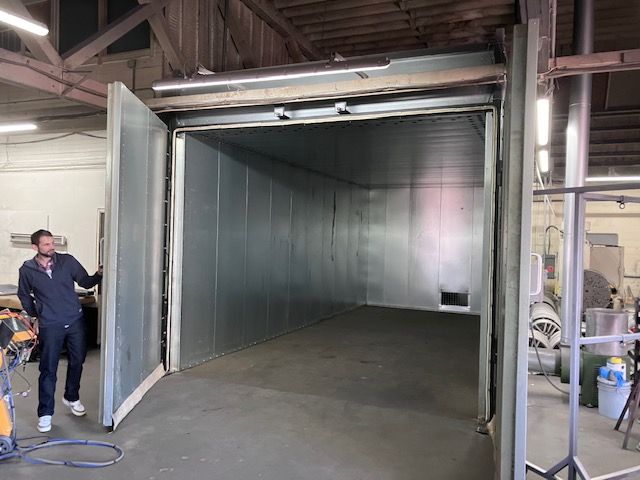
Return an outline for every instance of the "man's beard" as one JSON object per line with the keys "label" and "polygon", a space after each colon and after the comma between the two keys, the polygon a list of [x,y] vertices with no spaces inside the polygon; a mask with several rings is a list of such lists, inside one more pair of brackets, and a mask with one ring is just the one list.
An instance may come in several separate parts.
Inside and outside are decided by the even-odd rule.
{"label": "man's beard", "polygon": [[38,250],[39,255],[50,258],[55,254],[55,250],[53,249],[47,251],[43,251],[39,249]]}

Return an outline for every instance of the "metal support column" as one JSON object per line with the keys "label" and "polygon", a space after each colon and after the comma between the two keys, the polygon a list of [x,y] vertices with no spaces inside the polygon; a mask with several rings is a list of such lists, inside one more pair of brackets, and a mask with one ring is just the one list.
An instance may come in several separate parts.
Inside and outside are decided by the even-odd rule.
{"label": "metal support column", "polygon": [[[584,186],[588,166],[590,133],[590,119],[592,84],[592,74],[583,74],[572,77],[571,84],[569,112],[566,139],[565,188]],[[572,222],[576,208],[575,202],[577,198],[572,195],[565,195],[564,210],[564,242],[562,278],[561,335],[561,344],[567,346],[572,328],[571,322],[575,315],[572,302],[563,300],[574,297],[570,294],[577,291],[582,291],[582,278],[575,277],[572,273],[572,261],[577,260],[574,239],[578,235]],[[580,0],[574,2],[574,54],[588,54],[593,52],[594,0]],[[581,242],[577,249],[582,250]]]}

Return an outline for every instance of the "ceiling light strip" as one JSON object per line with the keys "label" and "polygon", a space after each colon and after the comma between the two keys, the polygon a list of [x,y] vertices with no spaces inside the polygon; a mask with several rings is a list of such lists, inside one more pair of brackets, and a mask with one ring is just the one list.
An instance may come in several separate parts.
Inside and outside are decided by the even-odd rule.
{"label": "ceiling light strip", "polygon": [[39,36],[45,36],[50,32],[47,26],[39,22],[16,15],[5,10],[0,10],[0,22],[9,25],[18,29],[24,30]]}
{"label": "ceiling light strip", "polygon": [[17,123],[13,124],[0,124],[0,134],[5,133],[32,131],[37,129],[37,125],[30,123]]}
{"label": "ceiling light strip", "polygon": [[585,178],[586,182],[633,182],[640,181],[640,176],[593,176]]}
{"label": "ceiling light strip", "polygon": [[214,86],[262,82],[267,81],[286,80],[309,77],[330,75],[353,72],[358,72],[387,69],[391,62],[386,56],[373,58],[339,61],[332,61],[313,62],[235,71],[217,74],[201,75],[187,79],[177,79],[154,81],[152,87],[154,91],[161,91],[200,88]]}

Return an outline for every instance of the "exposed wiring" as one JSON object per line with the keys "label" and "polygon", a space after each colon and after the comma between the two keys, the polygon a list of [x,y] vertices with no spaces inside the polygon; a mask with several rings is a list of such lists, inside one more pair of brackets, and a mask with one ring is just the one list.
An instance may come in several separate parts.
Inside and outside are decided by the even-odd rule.
{"label": "exposed wiring", "polygon": [[4,142],[0,144],[1,145],[9,145],[7,146],[16,145],[31,144],[40,143],[44,142],[57,140],[71,136],[76,135],[85,136],[93,138],[102,139],[106,139],[106,137],[101,136],[84,132],[71,132],[69,133],[60,135],[53,137],[42,139],[28,141],[18,142]]}
{"label": "exposed wiring", "polygon": [[[16,451],[9,454],[11,458],[18,457],[31,464],[58,465],[81,468],[100,468],[112,465],[120,461],[124,456],[124,452],[121,447],[113,443],[90,440],[68,439],[51,439],[42,443],[25,447],[16,446]],[[31,456],[32,452],[47,448],[62,446],[75,446],[103,447],[113,449],[117,455],[115,459],[101,462],[96,462],[69,460],[58,460]],[[0,461],[4,459],[4,456],[0,456]]]}
{"label": "exposed wiring", "polygon": [[[536,343],[533,341],[533,345],[536,355],[540,368],[540,370],[551,386],[558,391],[568,396],[570,393],[560,388],[553,383],[544,369],[541,360]],[[529,326],[533,340],[533,333],[534,335],[533,327],[531,322],[529,322]]]}

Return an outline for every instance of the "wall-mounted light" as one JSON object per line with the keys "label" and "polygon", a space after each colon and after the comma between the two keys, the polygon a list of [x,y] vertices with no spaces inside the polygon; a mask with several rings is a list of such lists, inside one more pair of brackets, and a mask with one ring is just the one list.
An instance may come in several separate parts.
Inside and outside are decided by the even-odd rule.
{"label": "wall-mounted light", "polygon": [[595,176],[591,177],[587,177],[585,182],[631,182],[640,181],[640,176]]}
{"label": "wall-mounted light", "polygon": [[538,166],[540,171],[540,173],[545,173],[549,172],[549,151],[546,149],[539,149],[537,153],[538,162]]}
{"label": "wall-mounted light", "polygon": [[361,72],[388,68],[391,62],[387,57],[322,61],[234,71],[216,74],[204,75],[199,75],[193,78],[162,80],[153,82],[152,87],[154,91],[162,91],[199,88],[224,85],[295,79],[300,78],[338,74],[352,72]]}
{"label": "wall-mounted light", "polygon": [[49,32],[48,27],[42,23],[31,20],[0,9],[0,22],[11,26],[18,29],[24,30],[39,36],[46,36]]}
{"label": "wall-mounted light", "polygon": [[537,100],[536,108],[537,112],[537,142],[539,146],[545,146],[548,144],[550,136],[550,102],[549,98],[541,98]]}
{"label": "wall-mounted light", "polygon": [[37,129],[37,125],[30,123],[15,123],[13,124],[0,124],[0,133],[10,133],[17,132],[32,131]]}

